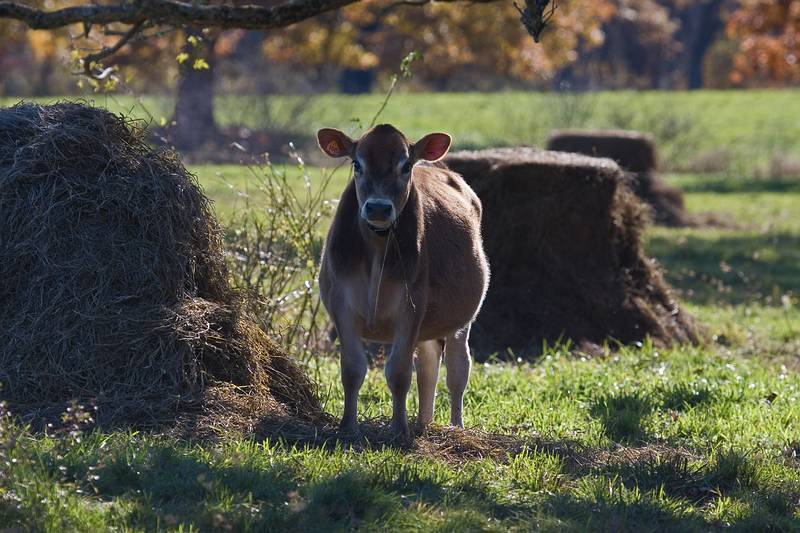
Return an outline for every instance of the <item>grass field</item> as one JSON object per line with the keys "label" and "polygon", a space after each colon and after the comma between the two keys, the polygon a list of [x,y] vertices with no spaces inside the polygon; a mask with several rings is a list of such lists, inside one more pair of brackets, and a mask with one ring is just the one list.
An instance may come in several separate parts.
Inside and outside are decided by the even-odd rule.
{"label": "grass field", "polygon": [[[659,350],[649,346],[627,348],[609,358],[587,359],[554,349],[535,362],[476,366],[466,401],[466,425],[518,439],[506,456],[480,459],[426,452],[424,448],[349,449],[295,448],[277,442],[234,439],[227,443],[199,445],[138,433],[93,433],[54,439],[6,427],[0,451],[5,476],[0,481],[0,525],[19,525],[36,530],[292,530],[383,529],[416,531],[525,530],[704,530],[731,527],[735,530],[800,530],[800,416],[798,362],[800,354],[800,184],[739,179],[678,174],[669,180],[685,189],[690,210],[722,212],[743,225],[742,229],[651,229],[647,244],[715,340],[708,347]],[[242,168],[199,167],[195,169],[220,210],[232,211],[230,191],[216,176],[220,171],[239,189],[247,182]],[[373,369],[361,394],[364,417],[388,417],[391,403],[380,369]],[[321,383],[329,412],[340,413],[341,398],[335,361],[322,359],[311,370]],[[447,393],[441,380],[435,422],[445,424]]]}
{"label": "grass field", "polygon": [[[644,130],[654,134],[660,146],[664,167],[671,169],[684,169],[701,164],[714,166],[727,172],[751,172],[767,164],[774,154],[787,154],[800,160],[800,92],[795,90],[672,92],[668,91],[572,93],[563,94],[527,92],[444,94],[395,93],[380,117],[380,121],[393,123],[414,139],[432,131],[447,131],[453,134],[456,148],[478,148],[490,146],[527,144],[542,145],[553,128],[608,127]],[[223,125],[239,124],[258,129],[277,127],[291,131],[306,139],[321,126],[335,126],[354,134],[370,123],[384,97],[378,94],[359,96],[332,95],[312,97],[273,96],[269,97],[220,96],[216,103],[217,121]],[[88,95],[87,99],[112,110],[157,123],[170,117],[173,104],[171,98]],[[0,98],[0,106],[14,104],[18,98]]]}
{"label": "grass field", "polygon": [[[333,530],[458,531],[700,531],[730,529],[737,531],[800,531],[800,192],[800,180],[752,178],[740,171],[718,174],[670,174],[667,181],[683,189],[691,212],[711,211],[727,217],[736,228],[648,229],[647,249],[661,264],[689,310],[708,328],[709,345],[661,350],[647,344],[625,348],[608,357],[586,358],[554,346],[536,361],[475,366],[465,401],[465,424],[476,430],[452,441],[492,442],[494,452],[480,458],[480,445],[467,454],[434,443],[442,428],[408,448],[294,447],[275,440],[262,442],[236,437],[225,442],[200,444],[135,432],[76,432],[49,436],[34,434],[0,417],[0,528],[42,531],[157,530],[182,531],[329,531]],[[800,130],[789,118],[798,105],[797,92],[707,93],[662,95],[674,99],[678,117],[717,108],[707,147],[730,141],[730,150],[799,146]],[[387,110],[386,120],[408,119],[413,133],[435,128],[436,117],[449,117],[475,145],[518,142],[511,123],[480,108],[481,94],[419,99],[411,115],[403,115],[403,105],[418,97],[401,95]],[[233,166],[193,166],[223,221],[257,197],[250,169]],[[371,369],[361,395],[361,416],[378,419],[390,416],[390,397],[380,368]],[[310,372],[319,382],[327,411],[338,415],[343,407],[336,360],[312,360]],[[315,126],[358,107],[335,109],[315,101],[321,115],[307,121]],[[446,423],[448,396],[441,376],[434,423]],[[546,97],[511,94],[500,106],[511,114],[515,103]],[[597,95],[594,113],[609,112],[602,99],[623,101],[625,95]],[[331,181],[330,195],[336,197],[348,176],[340,170]],[[287,167],[288,179],[299,190],[305,185],[298,169]],[[632,101],[642,110],[662,93],[648,93]],[[455,117],[454,100],[472,111]],[[411,389],[409,408],[416,410],[415,388]],[[782,140],[760,139],[770,130]],[[312,188],[320,171],[311,167]],[[736,114],[749,124],[743,130]]]}

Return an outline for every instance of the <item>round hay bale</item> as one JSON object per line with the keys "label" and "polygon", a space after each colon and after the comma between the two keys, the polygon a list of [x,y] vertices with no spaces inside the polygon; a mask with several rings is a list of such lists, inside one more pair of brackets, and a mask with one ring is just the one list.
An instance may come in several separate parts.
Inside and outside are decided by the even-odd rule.
{"label": "round hay bale", "polygon": [[682,191],[665,183],[657,174],[650,172],[630,175],[630,182],[633,192],[651,208],[651,216],[654,222],[661,225],[673,227],[685,227],[696,226],[700,223],[697,218],[687,212],[685,205]]}
{"label": "round hay bale", "polygon": [[678,227],[696,225],[696,221],[686,211],[682,193],[679,189],[667,185],[657,174],[658,158],[655,142],[652,136],[642,132],[622,130],[559,130],[552,133],[546,146],[549,150],[582,154],[597,157],[608,158],[617,162],[622,169],[632,173],[630,184],[637,196],[650,206],[654,222],[664,225]]}
{"label": "round hay bale", "polygon": [[681,310],[657,266],[642,253],[641,234],[645,224],[645,208],[626,186],[627,177],[612,160],[524,147],[453,153],[445,161],[448,167],[462,174],[483,202],[483,237],[492,272],[489,291],[470,338],[479,357],[511,348],[516,355],[538,353],[544,343],[570,339],[579,344],[601,344],[607,340],[629,343],[651,337],[658,345],[699,341],[693,320]]}
{"label": "round hay bale", "polygon": [[150,426],[171,422],[182,413],[215,413],[228,420],[254,419],[266,415],[314,417],[323,413],[310,378],[243,312],[243,305],[228,278],[218,225],[207,199],[174,154],[150,149],[137,126],[103,110],[69,102],[46,106],[23,103],[0,111],[0,333],[0,394],[18,414],[30,419],[58,413],[67,401],[94,402],[100,424]]}
{"label": "round hay bale", "polygon": [[654,139],[651,135],[637,131],[621,130],[556,130],[550,135],[547,145],[548,150],[577,153],[597,157],[604,157],[616,161],[620,167],[628,171],[637,173],[652,172],[658,168],[658,157]]}

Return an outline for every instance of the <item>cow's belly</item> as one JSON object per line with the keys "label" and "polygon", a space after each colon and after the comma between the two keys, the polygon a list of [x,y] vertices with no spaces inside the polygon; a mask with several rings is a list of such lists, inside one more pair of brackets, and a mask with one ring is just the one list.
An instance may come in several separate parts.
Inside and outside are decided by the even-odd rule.
{"label": "cow's belly", "polygon": [[396,325],[405,295],[405,288],[399,284],[385,280],[381,283],[379,295],[376,302],[370,301],[369,292],[369,283],[366,276],[356,276],[347,280],[342,284],[341,293],[345,303],[344,308],[354,323],[355,328],[359,336],[363,339],[371,341],[388,343],[392,341]]}
{"label": "cow's belly", "polygon": [[[369,299],[369,278],[365,272],[347,277],[322,291],[323,302],[329,311],[337,309],[349,316],[339,316],[336,320],[351,320],[358,335],[365,340],[392,344],[400,315],[410,304],[419,305],[423,302],[410,302],[406,285],[400,281],[388,279],[382,281],[377,304]],[[426,307],[419,333],[418,341],[444,338],[472,321],[481,304],[489,274],[480,267],[459,270],[450,276],[439,276],[445,283],[429,287]],[[456,287],[445,280],[459,279],[460,283]],[[331,298],[339,298],[344,305],[334,305]]]}
{"label": "cow's belly", "polygon": [[454,298],[455,293],[443,294],[434,294],[428,306],[420,331],[419,340],[428,340],[444,338],[472,321],[477,313],[483,299],[483,286],[458,289],[457,298]]}
{"label": "cow's belly", "polygon": [[[367,286],[347,283],[345,287],[347,309],[351,313],[355,328],[361,338],[372,342],[393,343],[397,323],[410,302],[404,284],[388,283],[382,286],[377,306],[370,310],[370,306]],[[453,302],[451,297],[440,297],[428,302],[417,340],[427,340],[444,338],[467,324],[473,319],[482,299],[482,290],[475,290],[465,294],[461,290],[458,302]]]}

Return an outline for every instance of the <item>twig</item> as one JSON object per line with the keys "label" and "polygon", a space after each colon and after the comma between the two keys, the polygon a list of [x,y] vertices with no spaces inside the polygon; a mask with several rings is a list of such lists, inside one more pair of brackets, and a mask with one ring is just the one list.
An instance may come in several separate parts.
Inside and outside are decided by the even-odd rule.
{"label": "twig", "polygon": [[[540,37],[556,10],[557,4],[555,0],[551,4],[551,0],[526,0],[526,6],[523,10],[515,1],[514,6],[520,14],[520,21],[537,44],[540,40]],[[545,13],[549,5],[550,9]]]}
{"label": "twig", "polygon": [[92,64],[102,60],[114,54],[124,46],[136,35],[143,29],[146,21],[141,21],[134,24],[113,46],[104,48],[98,52],[86,56],[82,59],[85,75],[91,78],[102,79],[106,77],[109,70],[105,70],[99,75],[95,75],[92,71]]}
{"label": "twig", "polygon": [[379,117],[385,109],[397,85],[399,78],[396,74],[392,76],[392,81],[390,86],[381,105],[369,124],[368,129],[373,127]]}

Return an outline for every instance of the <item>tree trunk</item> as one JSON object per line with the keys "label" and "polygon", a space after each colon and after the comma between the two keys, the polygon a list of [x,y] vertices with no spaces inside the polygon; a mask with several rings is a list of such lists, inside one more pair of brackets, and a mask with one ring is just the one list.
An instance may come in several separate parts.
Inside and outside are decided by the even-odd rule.
{"label": "tree trunk", "polygon": [[704,84],[703,75],[703,60],[708,49],[713,42],[716,35],[722,27],[722,20],[719,12],[722,4],[722,0],[709,0],[694,4],[688,8],[686,17],[683,21],[690,29],[687,71],[687,82],[689,90],[702,88]]}
{"label": "tree trunk", "polygon": [[[371,92],[377,78],[377,70],[374,68],[352,68],[344,68],[341,72],[339,80],[339,87],[341,93],[348,94],[361,94]],[[382,20],[378,18],[368,24],[360,26],[357,34],[356,43],[368,50],[369,44],[375,34],[382,26]]]}
{"label": "tree trunk", "polygon": [[371,92],[376,78],[376,73],[375,69],[366,69],[346,68],[342,70],[339,81],[339,88],[341,93],[348,94],[362,94]]}
{"label": "tree trunk", "polygon": [[[215,37],[205,35],[197,29],[189,29],[186,36],[197,38],[196,45],[187,40],[181,52],[189,55],[180,66],[175,109],[174,114],[175,127],[172,138],[175,147],[181,150],[192,150],[217,137],[218,129],[214,119],[214,69],[215,65],[214,46]],[[206,63],[197,64],[198,59]]]}

